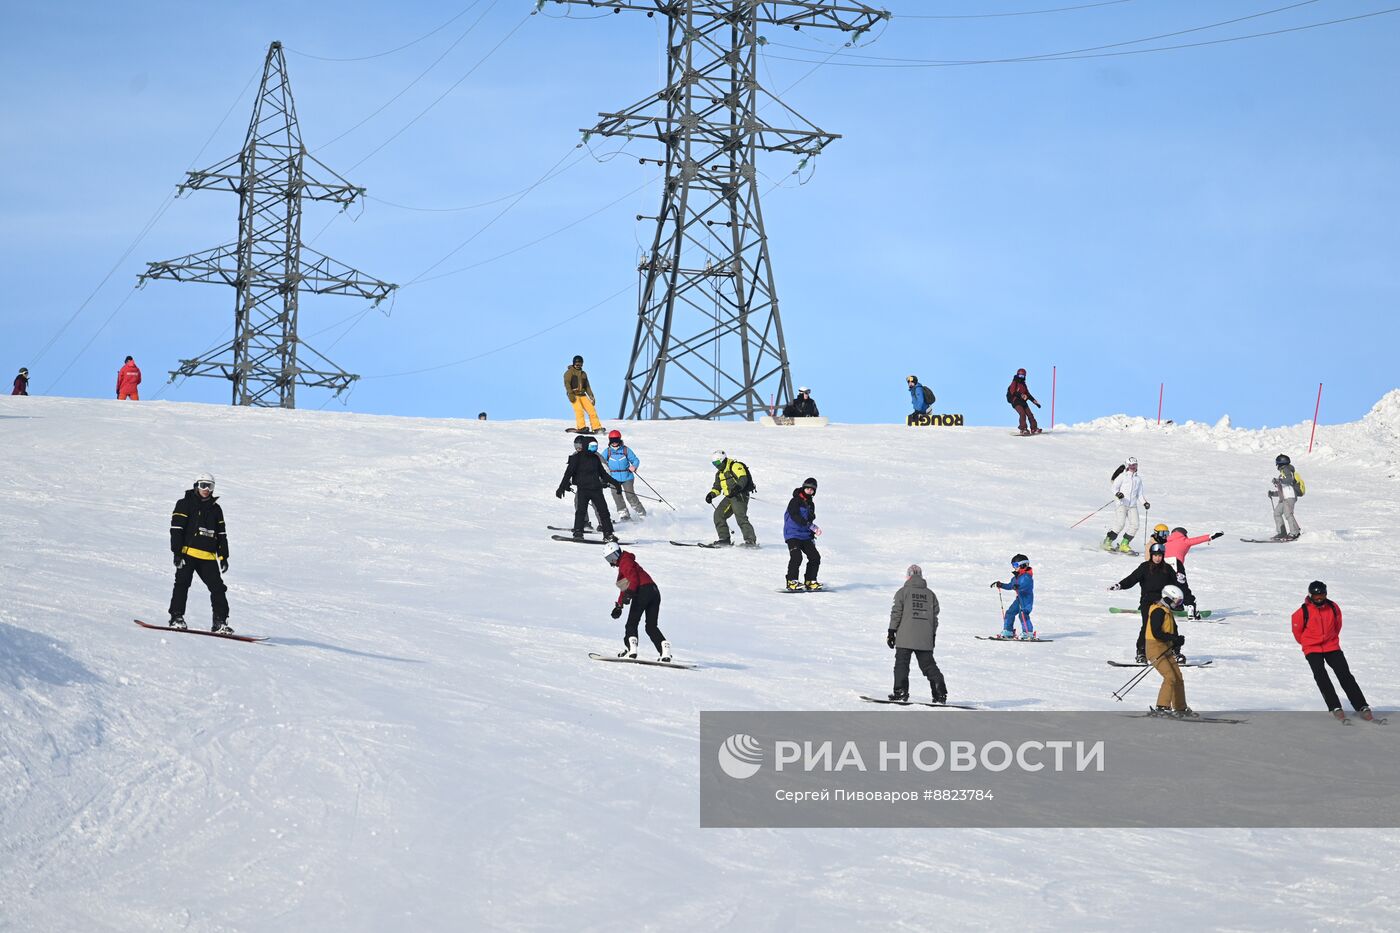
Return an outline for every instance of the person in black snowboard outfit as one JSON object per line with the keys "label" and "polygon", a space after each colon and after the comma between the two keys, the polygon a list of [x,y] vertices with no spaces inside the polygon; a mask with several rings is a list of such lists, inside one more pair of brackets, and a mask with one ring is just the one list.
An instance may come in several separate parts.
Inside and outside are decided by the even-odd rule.
{"label": "person in black snowboard outfit", "polygon": [[591,439],[587,447],[576,447],[574,453],[568,458],[566,469],[556,492],[556,497],[562,499],[571,486],[577,486],[574,523],[572,533],[574,540],[582,540],[584,527],[587,522],[587,510],[589,503],[593,505],[598,518],[599,529],[607,541],[617,541],[603,491],[604,486],[610,486],[616,490],[621,491],[621,484],[611,477],[597,451],[597,443]]}
{"label": "person in black snowboard outfit", "polygon": [[[1136,663],[1146,663],[1146,632],[1149,609],[1160,600],[1163,588],[1177,583],[1176,570],[1165,561],[1166,548],[1164,544],[1154,541],[1149,550],[1148,560],[1143,562],[1126,577],[1108,588],[1110,592],[1140,586],[1140,611],[1142,622],[1136,643]],[[1178,663],[1184,661],[1184,657],[1178,655]]]}
{"label": "person in black snowboard outfit", "polygon": [[169,628],[187,629],[184,618],[189,588],[196,573],[209,590],[213,618],[212,631],[216,634],[233,634],[228,624],[229,608],[222,573],[227,571],[229,551],[222,509],[213,493],[214,476],[202,472],[171,512],[170,543],[176,574],[169,610]]}

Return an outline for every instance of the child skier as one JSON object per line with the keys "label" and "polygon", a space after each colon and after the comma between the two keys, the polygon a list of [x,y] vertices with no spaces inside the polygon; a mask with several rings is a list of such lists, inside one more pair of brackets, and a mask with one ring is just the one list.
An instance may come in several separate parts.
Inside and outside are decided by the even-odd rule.
{"label": "child skier", "polygon": [[1016,639],[1015,624],[1017,617],[1021,620],[1021,640],[1034,640],[1038,638],[1030,617],[1033,606],[1033,571],[1025,554],[1015,554],[1011,560],[1013,575],[1010,582],[993,581],[989,587],[1015,591],[1017,595],[1005,612],[1002,631],[1000,637],[1004,639]]}
{"label": "child skier", "polygon": [[1291,617],[1293,635],[1302,648],[1318,688],[1332,715],[1343,722],[1346,718],[1324,665],[1330,666],[1353,708],[1363,719],[1373,720],[1374,716],[1361,690],[1350,671],[1346,658],[1340,647],[1339,636],[1342,625],[1341,607],[1328,599],[1327,585],[1321,581],[1313,581],[1308,588],[1308,597]]}
{"label": "child skier", "polygon": [[[822,532],[815,522],[815,509],[814,498],[817,488],[817,479],[810,477],[805,479],[802,486],[795,489],[784,516],[784,539],[790,554],[785,583],[787,591],[791,592],[803,590],[816,591],[824,588],[817,579],[822,559],[813,539]],[[804,554],[808,561],[803,583],[799,585],[798,576]]]}
{"label": "child skier", "polygon": [[1026,369],[1018,369],[1006,392],[1006,400],[1019,415],[1019,432],[1022,436],[1042,433],[1033,414],[1028,407],[1027,402],[1034,404],[1037,408],[1042,407],[1030,392],[1026,384]]}
{"label": "child skier", "polygon": [[209,590],[213,618],[211,632],[222,635],[234,634],[228,623],[229,608],[222,573],[227,572],[229,549],[222,509],[213,493],[215,482],[211,473],[201,473],[171,511],[170,546],[176,573],[169,610],[169,628],[187,629],[184,616],[189,588],[196,572]]}
{"label": "child skier", "polygon": [[909,663],[911,654],[917,659],[921,672],[929,680],[934,704],[944,704],[947,698],[946,684],[933,656],[938,624],[939,604],[936,596],[926,583],[918,564],[907,567],[906,580],[894,597],[886,639],[888,647],[896,651],[894,670],[894,691],[888,696],[891,701],[909,701]]}
{"label": "child skier", "polygon": [[634,452],[624,444],[621,433],[617,430],[611,430],[608,435],[608,446],[602,456],[612,478],[622,485],[617,489],[612,492],[614,503],[618,511],[618,519],[622,521],[631,520],[632,516],[626,509],[629,502],[638,519],[645,516],[646,512],[635,492],[635,471],[639,468],[640,460]]}
{"label": "child skier", "polygon": [[1275,462],[1278,473],[1272,480],[1268,496],[1274,500],[1273,511],[1276,528],[1276,533],[1271,540],[1278,541],[1289,541],[1297,539],[1302,533],[1294,515],[1296,500],[1304,495],[1306,490],[1305,484],[1293,467],[1288,456],[1281,453],[1276,458]]}
{"label": "child skier", "polygon": [[624,551],[615,541],[605,545],[604,558],[618,571],[617,584],[619,595],[610,615],[614,620],[621,617],[623,605],[631,603],[624,634],[625,649],[617,655],[622,658],[636,659],[638,650],[638,623],[645,614],[645,630],[657,650],[659,662],[670,662],[672,658],[671,646],[657,625],[660,603],[659,589],[648,573],[641,567],[632,553]]}
{"label": "child skier", "polygon": [[[1188,619],[1201,620],[1194,595],[1188,583],[1184,561],[1187,554],[1192,547],[1201,544],[1206,544],[1223,536],[1223,532],[1188,538],[1186,528],[1178,527],[1171,530],[1165,541],[1165,562],[1173,562],[1176,570],[1176,583],[1183,592]],[[1154,539],[1158,536],[1154,530]]]}
{"label": "child skier", "polygon": [[[1142,502],[1144,511],[1150,510],[1150,503],[1145,500],[1143,485],[1138,473],[1138,460],[1134,457],[1130,457],[1111,474],[1112,491],[1116,502],[1116,517],[1115,526],[1109,530],[1101,546],[1105,551],[1131,552],[1131,539],[1137,533],[1139,526],[1138,503]],[[1129,528],[1116,543],[1120,533]]]}
{"label": "child skier", "polygon": [[1174,585],[1176,576],[1174,570],[1165,562],[1166,544],[1155,542],[1150,546],[1148,559],[1135,568],[1127,577],[1107,588],[1110,592],[1140,586],[1140,611],[1142,622],[1136,644],[1135,663],[1144,664],[1148,662],[1145,653],[1145,636],[1150,608],[1159,601],[1166,585]]}
{"label": "child skier", "polygon": [[1147,630],[1147,649],[1153,666],[1163,677],[1156,704],[1148,712],[1153,715],[1167,715],[1179,718],[1200,718],[1186,703],[1184,683],[1178,660],[1185,638],[1177,633],[1174,612],[1184,605],[1183,592],[1173,583],[1163,588],[1160,599],[1149,608]]}

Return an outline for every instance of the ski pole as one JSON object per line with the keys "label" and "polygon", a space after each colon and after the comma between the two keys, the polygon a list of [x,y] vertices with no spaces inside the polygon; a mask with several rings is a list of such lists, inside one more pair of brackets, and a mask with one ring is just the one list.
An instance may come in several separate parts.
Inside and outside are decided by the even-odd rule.
{"label": "ski pole", "polygon": [[656,501],[659,501],[667,505],[674,511],[678,511],[672,504],[665,500],[657,490],[641,475],[639,471],[633,471],[635,476],[639,479],[658,497]]}
{"label": "ski pole", "polygon": [[1165,649],[1155,658],[1141,671],[1132,676],[1129,681],[1112,694],[1115,699],[1121,702],[1127,694],[1135,687],[1151,672],[1155,670],[1155,665],[1166,653],[1169,649]]}
{"label": "ski pole", "polygon": [[996,589],[999,605],[1001,612],[998,623],[1004,627],[1005,623],[1005,609],[1000,586]]}
{"label": "ski pole", "polygon": [[1112,498],[1109,502],[1100,507],[1084,517],[1077,522],[1070,526],[1070,531],[1071,530],[1089,519],[1100,512],[1105,508],[1113,504],[1114,500]]}

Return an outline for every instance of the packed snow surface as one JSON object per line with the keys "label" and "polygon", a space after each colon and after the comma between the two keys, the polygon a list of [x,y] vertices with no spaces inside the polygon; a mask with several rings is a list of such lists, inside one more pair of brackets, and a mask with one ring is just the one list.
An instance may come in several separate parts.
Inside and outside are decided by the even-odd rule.
{"label": "packed snow surface", "polygon": [[[883,645],[890,597],[917,561],[943,604],[937,652],[954,701],[1007,710],[1108,710],[1126,674],[1103,663],[1131,656],[1137,620],[1105,612],[1136,597],[1105,592],[1135,561],[1097,551],[1110,510],[1068,529],[1109,498],[1108,475],[1127,455],[1138,456],[1153,520],[1227,536],[1190,554],[1193,588],[1229,625],[1186,624],[1187,654],[1216,660],[1185,675],[1195,709],[1320,709],[1320,702],[1286,619],[1316,577],[1347,612],[1342,644],[1373,705],[1388,710],[1400,703],[1397,642],[1400,392],[1390,392],[1362,422],[1320,428],[1313,454],[1306,453],[1310,424],[1257,431],[1116,417],[1020,439],[1003,427],[832,426],[811,432],[712,422],[621,424],[647,479],[677,510],[649,501],[650,520],[623,533],[663,592],[661,625],[691,672],[589,662],[587,652],[617,650],[622,626],[607,616],[617,590],[599,548],[549,541],[546,525],[569,525],[572,501],[553,497],[572,440],[560,420],[502,423],[45,398],[0,398],[0,535],[0,927],[18,930],[625,930],[1232,929],[1400,929],[1389,869],[1400,863],[1400,832],[1171,829],[1077,831],[703,830],[697,824],[699,710],[850,710],[889,685],[892,655]],[[166,518],[197,472],[214,472],[231,542],[231,624],[271,640],[261,646],[139,629],[133,617],[163,623],[172,576]],[[714,538],[706,493],[715,447],[749,463],[760,490],[750,509],[763,550],[705,551],[665,542]],[[824,580],[839,590],[818,597],[782,595],[781,515],[793,486],[816,475]],[[1000,625],[995,580],[1019,551],[1036,567],[1035,624],[1055,644],[1022,648],[973,640]],[[1290,453],[1309,489],[1296,510],[1305,535],[1289,546],[1240,543],[1273,533],[1267,490],[1277,452]],[[190,624],[208,625],[207,597],[197,581],[190,595]],[[1345,761],[1323,793],[1347,793]],[[1152,702],[1155,676],[1129,702]]]}

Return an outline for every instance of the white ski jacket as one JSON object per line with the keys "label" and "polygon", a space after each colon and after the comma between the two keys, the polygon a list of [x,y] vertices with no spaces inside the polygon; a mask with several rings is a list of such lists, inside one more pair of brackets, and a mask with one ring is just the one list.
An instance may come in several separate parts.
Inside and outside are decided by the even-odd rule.
{"label": "white ski jacket", "polygon": [[1124,469],[1113,482],[1112,491],[1116,500],[1121,492],[1121,504],[1128,508],[1136,508],[1142,499],[1144,494],[1142,482],[1136,471]]}

